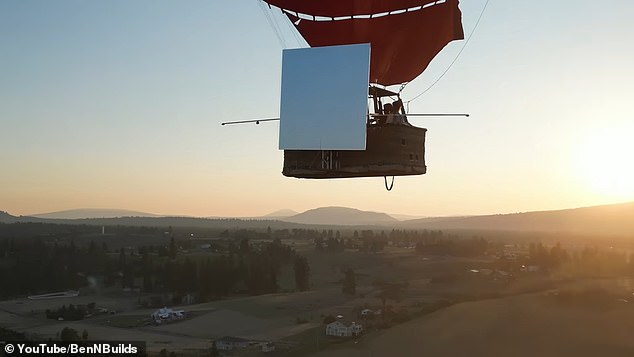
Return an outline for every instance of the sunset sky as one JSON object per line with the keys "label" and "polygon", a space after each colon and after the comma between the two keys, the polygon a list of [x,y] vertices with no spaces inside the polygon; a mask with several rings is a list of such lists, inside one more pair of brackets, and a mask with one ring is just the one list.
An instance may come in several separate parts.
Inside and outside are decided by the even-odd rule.
{"label": "sunset sky", "polygon": [[[467,112],[471,118],[410,119],[414,124],[428,128],[426,156],[428,175],[396,178],[394,189],[386,193],[382,178],[327,180],[302,180],[281,176],[283,153],[278,150],[278,123],[220,126],[223,121],[278,117],[282,48],[305,47],[286,19],[257,0],[136,1],[0,0],[0,209],[17,216],[77,208],[121,208],[161,214],[204,216],[255,216],[286,208],[300,211],[322,206],[346,206],[366,210],[415,215],[493,214],[577,207],[634,200],[634,2],[629,0],[491,1],[470,42],[447,74],[428,92],[410,104],[410,113]],[[402,95],[406,101],[429,87],[455,58],[465,41],[452,42],[420,77],[406,87]],[[470,35],[486,1],[461,0],[465,34]],[[266,18],[279,26],[280,39]]]}

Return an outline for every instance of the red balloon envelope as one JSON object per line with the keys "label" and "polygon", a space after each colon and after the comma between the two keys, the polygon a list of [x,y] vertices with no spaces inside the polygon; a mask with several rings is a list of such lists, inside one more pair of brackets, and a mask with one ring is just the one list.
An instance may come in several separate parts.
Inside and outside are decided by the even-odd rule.
{"label": "red balloon envelope", "polygon": [[370,82],[385,85],[401,84],[411,81],[423,72],[432,60],[450,41],[464,39],[458,0],[423,1],[419,0],[263,0],[283,10],[311,47],[364,43],[371,43]]}

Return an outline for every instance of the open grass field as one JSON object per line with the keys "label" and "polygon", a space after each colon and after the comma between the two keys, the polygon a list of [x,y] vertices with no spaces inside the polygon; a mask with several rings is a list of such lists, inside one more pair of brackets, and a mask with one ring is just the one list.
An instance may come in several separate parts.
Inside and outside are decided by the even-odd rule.
{"label": "open grass field", "polygon": [[[383,331],[371,333],[361,338],[359,343],[350,342],[313,354],[314,357],[365,356],[568,356],[632,356],[634,352],[634,340],[631,335],[634,330],[634,303],[619,301],[618,296],[632,296],[633,291],[619,280],[586,280],[567,284],[556,291],[520,295],[457,304]],[[588,300],[585,292],[599,291],[601,297]],[[560,298],[563,293],[571,293],[573,297]]]}

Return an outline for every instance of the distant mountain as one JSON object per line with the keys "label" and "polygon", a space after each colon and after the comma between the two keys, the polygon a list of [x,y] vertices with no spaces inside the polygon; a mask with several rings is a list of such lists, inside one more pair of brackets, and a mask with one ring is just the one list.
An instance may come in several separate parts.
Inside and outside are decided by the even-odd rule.
{"label": "distant mountain", "polygon": [[15,216],[13,216],[8,213],[4,211],[0,211],[0,223],[13,223],[20,222],[20,218]]}
{"label": "distant mountain", "polygon": [[47,219],[76,219],[99,218],[133,217],[159,217],[159,215],[136,211],[117,209],[70,209],[72,210],[67,210],[47,213],[35,214],[29,216],[33,217]]}
{"label": "distant mountain", "polygon": [[0,224],[23,223],[36,223],[62,225],[70,225],[121,226],[150,227],[156,227],[207,228],[222,230],[229,229],[233,229],[238,226],[247,229],[265,229],[269,227],[280,229],[307,228],[301,224],[281,221],[260,219],[220,218],[173,217],[165,216],[154,217],[128,216],[112,218],[93,218],[71,219],[61,219],[41,218],[26,216],[13,216],[8,213],[0,211]]}
{"label": "distant mountain", "polygon": [[410,228],[494,230],[574,233],[578,234],[634,236],[634,202],[628,203],[596,206],[572,209],[520,213],[465,217],[427,218],[403,222],[404,225]]}
{"label": "distant mountain", "polygon": [[[404,229],[456,229],[567,233],[585,235],[634,237],[634,202],[627,203],[560,210],[479,216],[457,217],[432,217],[403,221],[399,221],[384,213],[364,211],[343,207],[324,207],[314,209],[287,217],[274,216],[292,213],[287,210],[278,211],[260,218],[231,218],[217,219],[186,217],[163,217],[141,212],[125,210],[75,210],[51,213],[37,217],[25,216],[13,216],[9,213],[0,211],[0,223],[32,222],[62,224],[119,225],[169,227],[193,227],[226,229],[227,225],[233,227],[238,225],[248,228],[265,228],[270,225],[277,229],[301,227],[315,225],[348,226],[352,225],[367,226],[375,226],[379,225]],[[49,218],[47,217],[94,217],[92,218]]]}
{"label": "distant mountain", "polygon": [[5,223],[9,224],[14,223],[23,223],[30,222],[41,223],[45,221],[44,219],[36,218],[37,217],[23,216],[14,216],[8,213],[9,212],[0,211],[0,223]]}
{"label": "distant mountain", "polygon": [[298,214],[299,212],[289,209],[281,209],[268,214],[261,217],[262,218],[268,219],[279,218],[284,218],[294,216]]}
{"label": "distant mountain", "polygon": [[396,219],[384,213],[365,211],[343,207],[323,207],[312,209],[281,220],[295,223],[310,224],[333,225],[381,225],[399,222]]}

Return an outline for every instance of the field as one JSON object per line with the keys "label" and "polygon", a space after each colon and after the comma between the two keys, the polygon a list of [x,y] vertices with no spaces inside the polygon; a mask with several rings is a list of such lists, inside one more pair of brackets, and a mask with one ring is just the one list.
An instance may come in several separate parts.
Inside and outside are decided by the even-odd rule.
{"label": "field", "polygon": [[[342,315],[354,319],[356,309],[362,306],[381,306],[376,283],[408,281],[409,287],[399,302],[390,301],[390,305],[410,305],[436,301],[456,293],[452,287],[428,289],[430,280],[440,272],[464,271],[465,267],[487,261],[441,258],[422,258],[415,255],[411,249],[390,248],[386,252],[374,254],[349,251],[337,253],[316,253],[312,246],[304,241],[291,242],[298,252],[308,257],[311,268],[311,290],[304,292],[293,292],[294,285],[292,269],[288,268],[282,272],[279,280],[280,290],[289,292],[283,293],[233,298],[191,305],[170,307],[187,310],[188,318],[159,326],[150,325],[149,315],[156,309],[140,308],[137,303],[142,294],[102,288],[82,288],[78,297],[41,300],[17,299],[0,302],[0,326],[43,338],[56,338],[61,329],[67,326],[80,331],[86,330],[91,339],[108,338],[147,340],[149,349],[155,351],[165,348],[170,350],[203,349],[210,348],[212,340],[224,336],[236,336],[258,341],[276,341],[293,345],[303,343],[303,335],[321,334],[323,318],[329,315]],[[116,313],[97,316],[79,321],[60,321],[44,319],[45,309],[58,309],[63,305],[92,303]],[[343,294],[341,290],[342,271],[347,268],[355,268],[358,292],[354,295]]]}
{"label": "field", "polygon": [[[319,252],[306,240],[286,240],[288,244],[309,260],[311,274],[309,291],[295,293],[292,267],[286,266],[280,273],[278,281],[280,293],[255,296],[239,295],[216,301],[170,307],[187,311],[185,319],[159,325],[153,324],[149,316],[156,309],[139,306],[139,301],[146,297],[143,293],[125,292],[116,286],[109,288],[98,286],[82,288],[79,296],[58,299],[32,300],[21,298],[0,302],[0,326],[24,333],[35,338],[56,339],[64,327],[87,332],[90,339],[146,340],[149,351],[156,353],[163,349],[196,355],[208,351],[214,339],[229,336],[245,338],[255,343],[271,341],[276,343],[279,353],[294,356],[379,356],[460,355],[483,356],[562,355],[587,356],[600,354],[619,355],[634,350],[627,333],[634,327],[634,306],[629,301],[634,290],[630,280],[574,278],[553,274],[516,274],[511,280],[501,275],[482,273],[496,268],[496,257],[489,255],[472,258],[420,255],[410,248],[389,246],[376,254],[347,249],[341,252]],[[356,341],[338,341],[324,337],[324,319],[339,315],[345,320],[363,323],[368,332]],[[63,305],[85,305],[91,303],[110,312],[79,321],[58,321],[45,318],[45,309],[56,310]],[[346,269],[353,269],[356,285],[355,294],[343,294],[342,286]],[[392,317],[362,318],[359,314],[364,307],[389,312]],[[258,355],[257,348],[233,351],[233,355]],[[191,252],[180,257],[201,258],[201,252]]]}
{"label": "field", "polygon": [[561,300],[555,291],[529,294],[457,304],[392,328],[364,336],[358,343],[350,342],[343,346],[316,353],[314,357],[360,356],[565,356],[631,356],[634,349],[634,340],[630,337],[634,327],[634,304],[618,300],[618,296],[632,296],[632,290],[625,287],[622,282],[611,280],[588,280],[566,284],[560,288],[566,291],[578,291],[581,298],[585,292],[599,291],[607,297],[601,301],[573,302]]}

